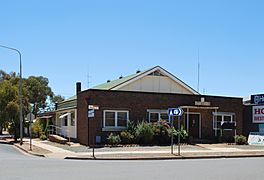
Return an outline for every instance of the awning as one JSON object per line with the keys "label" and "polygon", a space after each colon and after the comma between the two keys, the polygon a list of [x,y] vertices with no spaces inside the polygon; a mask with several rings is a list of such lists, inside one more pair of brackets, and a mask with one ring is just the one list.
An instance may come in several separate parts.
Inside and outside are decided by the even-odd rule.
{"label": "awning", "polygon": [[72,113],[66,113],[60,116],[58,117],[61,119],[71,114]]}
{"label": "awning", "polygon": [[38,118],[42,119],[48,119],[54,117],[52,116],[42,116]]}

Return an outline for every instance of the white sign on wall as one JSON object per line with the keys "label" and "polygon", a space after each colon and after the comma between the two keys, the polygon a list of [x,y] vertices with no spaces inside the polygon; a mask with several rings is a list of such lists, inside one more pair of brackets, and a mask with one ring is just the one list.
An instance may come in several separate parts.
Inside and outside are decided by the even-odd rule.
{"label": "white sign on wall", "polygon": [[252,111],[252,119],[253,123],[264,123],[264,105],[260,106],[253,106]]}

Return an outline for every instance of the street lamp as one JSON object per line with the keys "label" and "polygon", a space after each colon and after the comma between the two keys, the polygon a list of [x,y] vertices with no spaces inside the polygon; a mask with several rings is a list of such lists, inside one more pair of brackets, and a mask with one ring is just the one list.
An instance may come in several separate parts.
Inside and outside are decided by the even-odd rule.
{"label": "street lamp", "polygon": [[20,51],[14,48],[1,45],[0,46],[0,47],[15,51],[19,54],[20,70],[20,94],[19,92],[20,98],[20,117],[19,115],[20,119],[20,145],[24,144],[23,143],[23,121],[22,106],[22,66],[21,55]]}

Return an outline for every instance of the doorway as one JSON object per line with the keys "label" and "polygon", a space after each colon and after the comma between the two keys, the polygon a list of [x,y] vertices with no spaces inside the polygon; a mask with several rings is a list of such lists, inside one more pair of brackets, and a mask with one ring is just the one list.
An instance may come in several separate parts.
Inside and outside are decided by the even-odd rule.
{"label": "doorway", "polygon": [[201,138],[201,125],[200,114],[192,113],[186,114],[187,117],[184,118],[186,118],[186,122],[189,135],[189,137],[192,137],[193,139],[197,139]]}

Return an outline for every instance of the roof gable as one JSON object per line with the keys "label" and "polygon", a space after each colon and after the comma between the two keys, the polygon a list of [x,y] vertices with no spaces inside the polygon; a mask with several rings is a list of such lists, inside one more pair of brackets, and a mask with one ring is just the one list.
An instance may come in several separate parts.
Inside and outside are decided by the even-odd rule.
{"label": "roof gable", "polygon": [[[94,87],[91,89],[111,90],[126,90],[128,86],[132,84],[149,76],[158,77],[167,77],[167,80],[170,80],[173,85],[173,86],[177,86],[180,90],[176,93],[190,94],[194,94],[196,95],[200,94],[175,76],[159,66],[157,66],[150,69],[128,76],[106,83]],[[150,91],[145,89],[140,90],[138,89],[134,91]],[[150,90],[151,92],[155,92],[155,89],[154,91]],[[129,91],[133,91],[133,89]],[[142,82],[145,83],[146,81]],[[162,89],[161,91],[158,92],[162,92]]]}

